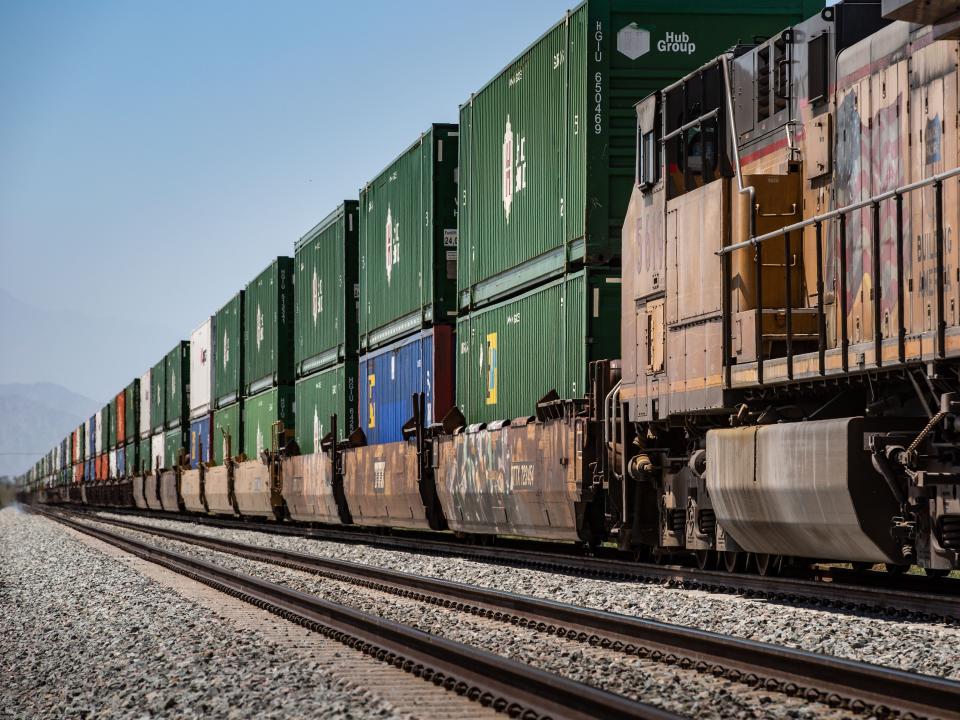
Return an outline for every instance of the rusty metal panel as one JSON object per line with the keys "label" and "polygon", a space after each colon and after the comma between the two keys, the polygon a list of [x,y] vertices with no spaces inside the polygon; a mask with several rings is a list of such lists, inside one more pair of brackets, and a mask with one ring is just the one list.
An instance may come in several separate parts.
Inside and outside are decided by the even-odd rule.
{"label": "rusty metal panel", "polygon": [[163,471],[160,475],[160,498],[162,509],[169,512],[177,512],[180,510],[179,495],[179,473],[177,469]]}
{"label": "rusty metal panel", "polygon": [[576,503],[582,501],[583,455],[583,419],[565,419],[541,423],[500,426],[446,437],[441,440],[437,491],[450,529],[461,532],[518,535],[559,540],[581,540]]}
{"label": "rusty metal panel", "polygon": [[142,510],[148,509],[145,494],[145,476],[141,475],[136,475],[133,479],[133,498],[135,507]]}
{"label": "rusty metal panel", "polygon": [[236,512],[232,498],[232,467],[222,466],[212,466],[206,469],[204,479],[204,494],[207,504],[207,513],[217,515],[235,515]]}
{"label": "rusty metal panel", "polygon": [[181,471],[180,492],[183,502],[184,507],[187,511],[192,512],[205,513],[207,510],[203,498],[203,491],[202,484],[201,469],[199,468]]}
{"label": "rusty metal panel", "polygon": [[340,516],[334,490],[334,474],[331,459],[327,454],[318,452],[284,459],[282,465],[283,478],[282,492],[290,517],[295,520],[301,521],[331,523],[341,523]]}
{"label": "rusty metal panel", "polygon": [[145,476],[144,493],[148,509],[157,511],[163,509],[161,504],[159,490],[159,477],[157,473],[153,472]]}
{"label": "rusty metal panel", "polygon": [[234,473],[234,495],[238,511],[241,515],[274,518],[275,514],[274,507],[279,499],[279,493],[275,493],[269,466],[258,459],[241,463],[236,466]]}
{"label": "rusty metal panel", "polygon": [[429,529],[429,523],[420,491],[417,453],[415,444],[402,441],[348,449],[344,453],[344,492],[354,523],[359,525],[388,526]]}

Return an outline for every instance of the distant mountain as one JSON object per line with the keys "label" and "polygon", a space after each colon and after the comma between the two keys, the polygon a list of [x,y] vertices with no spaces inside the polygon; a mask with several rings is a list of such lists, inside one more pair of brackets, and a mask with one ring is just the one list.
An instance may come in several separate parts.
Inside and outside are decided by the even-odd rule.
{"label": "distant mountain", "polygon": [[0,475],[18,475],[28,468],[42,455],[95,412],[102,404],[53,383],[42,383],[30,384],[13,383],[0,385]]}

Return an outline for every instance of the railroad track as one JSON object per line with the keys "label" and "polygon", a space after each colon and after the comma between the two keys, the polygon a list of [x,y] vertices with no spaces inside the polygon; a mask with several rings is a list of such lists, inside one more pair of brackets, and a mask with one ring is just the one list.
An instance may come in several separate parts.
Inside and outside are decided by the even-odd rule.
{"label": "railroad track", "polygon": [[[96,518],[96,522],[194,545],[259,562],[268,563],[532,629],[576,641],[709,674],[745,684],[872,716],[960,717],[960,683],[764,643],[540,599],[295,552],[262,547],[114,519]],[[86,532],[91,526],[73,522]]]}
{"label": "railroad track", "polygon": [[[871,613],[894,617],[953,623],[960,622],[960,581],[920,578],[915,583],[909,578],[879,573],[857,575],[851,572],[824,571],[815,579],[737,574],[678,566],[628,561],[600,556],[575,554],[555,543],[543,543],[550,551],[533,550],[511,546],[475,546],[412,534],[382,534],[361,530],[253,522],[225,518],[104,508],[106,512],[181,521],[229,529],[266,532],[280,535],[350,543],[362,543],[404,551],[434,554],[585,576],[663,584],[668,586],[740,595],[847,612]],[[81,508],[79,512],[92,513],[93,509]]]}
{"label": "railroad track", "polygon": [[36,512],[148,561],[153,562],[327,636],[432,683],[514,717],[529,719],[566,718],[577,720],[600,717],[629,719],[677,720],[680,716],[472,647],[434,635],[245,574],[232,571],[208,562],[152,545],[72,519],[64,513],[32,508]]}

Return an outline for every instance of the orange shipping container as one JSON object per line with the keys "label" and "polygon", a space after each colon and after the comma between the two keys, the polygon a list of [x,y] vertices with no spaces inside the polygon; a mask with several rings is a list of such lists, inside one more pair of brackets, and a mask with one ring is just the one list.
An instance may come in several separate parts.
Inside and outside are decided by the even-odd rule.
{"label": "orange shipping container", "polygon": [[119,446],[125,442],[125,407],[126,395],[124,390],[116,395],[116,444]]}

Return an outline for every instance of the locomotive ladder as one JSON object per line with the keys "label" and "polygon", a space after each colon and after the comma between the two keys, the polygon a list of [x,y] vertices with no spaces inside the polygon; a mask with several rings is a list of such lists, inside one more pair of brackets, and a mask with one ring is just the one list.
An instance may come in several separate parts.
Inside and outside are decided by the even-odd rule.
{"label": "locomotive ladder", "polygon": [[[762,385],[765,355],[762,340],[762,257],[764,244],[778,238],[782,239],[786,259],[791,256],[791,233],[814,226],[816,236],[816,269],[818,344],[818,370],[820,376],[826,376],[826,316],[824,308],[823,247],[823,228],[825,223],[835,223],[838,229],[839,241],[839,313],[841,362],[843,373],[849,372],[849,352],[847,282],[847,217],[851,212],[871,207],[873,220],[872,247],[873,296],[872,301],[874,354],[876,367],[882,366],[883,330],[881,312],[881,248],[880,215],[881,203],[892,200],[895,204],[896,229],[897,355],[900,364],[906,361],[903,276],[903,246],[904,240],[903,199],[906,194],[919,189],[933,186],[935,195],[936,330],[935,335],[935,354],[938,359],[945,356],[946,324],[944,314],[944,210],[943,187],[945,181],[960,175],[958,167],[784,227],[725,247],[716,253],[721,257],[724,288],[730,285],[730,255],[738,250],[754,247],[757,278],[755,286],[756,321],[757,382]],[[784,282],[788,300],[785,310],[787,379],[793,380],[794,372],[792,286],[790,262],[785,264]],[[723,304],[724,345],[729,348],[732,323],[730,299],[725,296]],[[725,385],[731,387],[731,365],[728,352],[724,358]]]}

